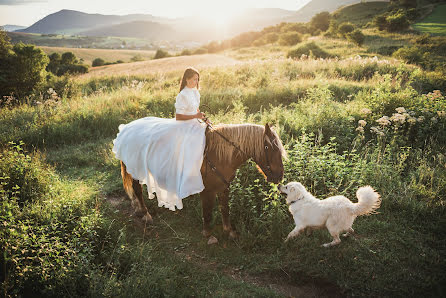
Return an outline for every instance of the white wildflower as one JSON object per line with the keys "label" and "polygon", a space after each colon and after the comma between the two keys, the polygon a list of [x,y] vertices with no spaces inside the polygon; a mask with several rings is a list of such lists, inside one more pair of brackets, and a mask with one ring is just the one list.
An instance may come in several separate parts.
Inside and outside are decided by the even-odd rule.
{"label": "white wildflower", "polygon": [[391,122],[388,116],[384,116],[379,119],[375,121],[377,122],[377,123],[383,126],[387,126],[391,124]]}
{"label": "white wildflower", "polygon": [[392,121],[396,123],[404,124],[403,123],[405,122],[406,118],[405,114],[394,113],[390,119]]}
{"label": "white wildflower", "polygon": [[399,107],[394,110],[398,111],[396,112],[401,114],[406,113],[406,109],[403,107]]}
{"label": "white wildflower", "polygon": [[414,117],[409,117],[407,121],[408,123],[412,125],[416,123],[417,121],[418,120]]}
{"label": "white wildflower", "polygon": [[364,127],[360,126],[356,128],[356,132],[357,131],[360,133],[364,133]]}
{"label": "white wildflower", "polygon": [[441,118],[444,118],[446,115],[446,111],[437,111],[437,115]]}
{"label": "white wildflower", "polygon": [[371,110],[367,108],[364,108],[360,110],[360,114],[364,116],[366,116],[372,113],[372,112]]}
{"label": "white wildflower", "polygon": [[363,127],[368,123],[364,120],[360,120],[359,119],[358,124],[360,127]]}
{"label": "white wildflower", "polygon": [[423,116],[419,116],[417,119],[418,122],[423,122],[425,119],[425,117]]}

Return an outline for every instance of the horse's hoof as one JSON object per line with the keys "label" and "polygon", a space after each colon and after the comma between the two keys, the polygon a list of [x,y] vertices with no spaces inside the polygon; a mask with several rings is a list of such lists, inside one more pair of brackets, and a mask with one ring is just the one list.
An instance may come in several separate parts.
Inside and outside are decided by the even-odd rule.
{"label": "horse's hoof", "polygon": [[142,218],[142,220],[148,224],[153,224],[153,220],[151,215],[148,213],[146,213]]}
{"label": "horse's hoof", "polygon": [[210,236],[207,243],[209,245],[217,244],[218,243],[218,239],[216,237],[212,236]]}

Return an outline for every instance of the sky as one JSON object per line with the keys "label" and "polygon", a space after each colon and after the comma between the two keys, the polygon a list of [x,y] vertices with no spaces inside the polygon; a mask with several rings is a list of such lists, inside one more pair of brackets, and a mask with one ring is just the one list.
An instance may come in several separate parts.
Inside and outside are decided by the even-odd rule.
{"label": "sky", "polygon": [[75,10],[87,13],[93,13],[118,15],[135,14],[150,14],[156,16],[168,17],[172,18],[204,14],[210,17],[229,17],[247,8],[279,8],[296,11],[312,0],[127,0],[123,1],[107,0],[0,0],[0,26],[8,24],[13,25],[29,26],[48,15],[64,9],[68,9]]}

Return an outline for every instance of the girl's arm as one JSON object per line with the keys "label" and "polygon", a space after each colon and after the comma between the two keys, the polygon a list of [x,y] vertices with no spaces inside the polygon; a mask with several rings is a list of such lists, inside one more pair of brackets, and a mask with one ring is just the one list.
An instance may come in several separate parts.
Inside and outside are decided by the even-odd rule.
{"label": "girl's arm", "polygon": [[198,119],[203,119],[205,117],[204,113],[198,112],[197,114],[191,115],[180,114],[176,114],[176,120],[188,120],[197,118]]}

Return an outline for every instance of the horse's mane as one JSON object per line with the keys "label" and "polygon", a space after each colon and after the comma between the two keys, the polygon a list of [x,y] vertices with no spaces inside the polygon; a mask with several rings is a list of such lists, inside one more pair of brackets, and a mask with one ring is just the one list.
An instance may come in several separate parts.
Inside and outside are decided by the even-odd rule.
{"label": "horse's mane", "polygon": [[[265,131],[265,127],[261,125],[251,124],[224,124],[215,126],[214,129],[238,146],[239,146],[242,151],[252,155],[255,160],[260,160],[263,154],[264,139],[263,136]],[[242,154],[241,152],[225,140],[214,131],[210,130],[208,133],[207,146],[209,151],[214,151],[220,160],[228,162],[232,160],[234,154]],[[286,152],[279,137],[276,132],[271,129],[271,131],[275,138],[274,143],[279,149],[283,157],[286,157]]]}

